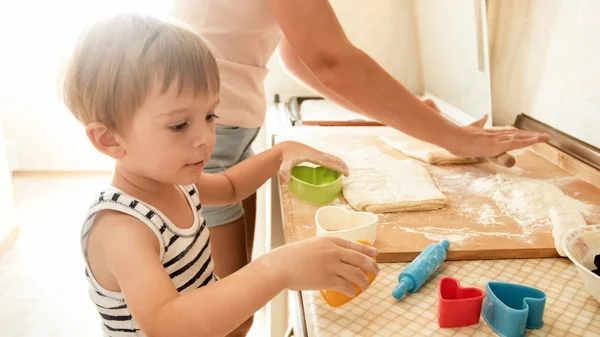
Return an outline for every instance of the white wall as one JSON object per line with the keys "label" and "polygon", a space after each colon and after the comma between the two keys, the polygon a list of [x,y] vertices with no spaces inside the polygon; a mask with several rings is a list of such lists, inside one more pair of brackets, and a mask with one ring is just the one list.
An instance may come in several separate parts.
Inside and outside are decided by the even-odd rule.
{"label": "white wall", "polygon": [[60,69],[83,27],[86,23],[99,17],[120,11],[131,10],[139,10],[158,15],[169,8],[169,0],[32,0],[30,1],[0,1],[0,40],[2,44],[0,56],[0,116],[4,122],[3,130],[10,149],[17,152],[9,154],[18,170],[28,171],[51,170],[110,170],[113,165],[111,160],[100,154],[89,144],[82,127],[70,114],[58,97],[58,89]]}
{"label": "white wall", "polygon": [[[67,41],[73,40],[75,36],[58,25],[51,26],[50,20],[51,16],[42,8],[37,11],[28,12],[27,8],[14,6],[12,12],[4,11],[4,15],[11,14],[7,21],[0,21],[0,32],[5,48],[0,56],[0,113],[4,123],[4,131],[7,141],[11,143],[11,149],[16,150],[16,163],[19,169],[32,170],[43,167],[49,170],[57,169],[66,165],[76,168],[83,168],[90,165],[96,166],[99,161],[84,135],[81,126],[77,124],[60,102],[57,95],[59,69],[57,67],[68,49]],[[74,157],[58,154],[65,151],[73,151],[79,155]],[[40,25],[32,24],[29,20]]]}
{"label": "white wall", "polygon": [[491,111],[491,96],[485,15],[485,0],[454,0],[450,1],[430,0],[414,0],[415,10],[417,14],[417,28],[421,49],[421,55],[423,74],[423,84],[426,92],[430,93],[473,117],[478,118]]}
{"label": "white wall", "polygon": [[9,248],[5,246],[7,244],[6,240],[16,226],[17,226],[15,216],[15,207],[13,195],[13,191],[11,181],[11,173],[8,166],[6,153],[4,150],[4,139],[1,126],[2,122],[0,117],[0,255],[4,249]]}
{"label": "white wall", "polygon": [[490,0],[488,16],[492,40],[491,55],[492,101],[496,124],[512,124],[519,113],[525,113],[600,148],[600,134],[597,130],[600,125],[600,23],[597,16],[600,11],[600,0],[563,0],[543,1],[521,0]]}

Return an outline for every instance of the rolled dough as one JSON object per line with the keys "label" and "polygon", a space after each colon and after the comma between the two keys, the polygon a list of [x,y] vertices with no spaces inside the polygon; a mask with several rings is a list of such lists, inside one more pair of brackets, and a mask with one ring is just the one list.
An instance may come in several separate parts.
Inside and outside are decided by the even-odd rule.
{"label": "rolled dough", "polygon": [[549,211],[549,217],[552,223],[552,232],[555,247],[560,256],[566,256],[562,245],[564,236],[569,230],[586,226],[587,224],[580,211],[574,209],[558,206],[552,206]]}
{"label": "rolled dough", "polygon": [[423,211],[444,208],[447,198],[436,186],[429,173],[423,166],[412,160],[398,160],[381,155],[370,161],[354,162],[348,162],[350,173],[349,177],[345,178],[343,184],[343,196],[354,209],[377,213],[405,211]]}
{"label": "rolled dough", "polygon": [[406,136],[402,137],[381,136],[380,140],[387,145],[394,149],[402,152],[408,156],[433,165],[467,164],[476,163],[480,161],[476,158],[460,157],[456,156],[444,149],[435,145],[421,141],[417,139]]}

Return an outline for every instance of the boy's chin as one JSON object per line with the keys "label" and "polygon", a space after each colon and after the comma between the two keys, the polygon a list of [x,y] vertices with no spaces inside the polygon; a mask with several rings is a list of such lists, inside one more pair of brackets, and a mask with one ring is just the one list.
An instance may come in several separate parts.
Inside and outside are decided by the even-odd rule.
{"label": "boy's chin", "polygon": [[199,173],[189,174],[180,174],[176,176],[172,176],[169,182],[175,185],[189,185],[197,183],[202,175],[202,174],[201,170]]}

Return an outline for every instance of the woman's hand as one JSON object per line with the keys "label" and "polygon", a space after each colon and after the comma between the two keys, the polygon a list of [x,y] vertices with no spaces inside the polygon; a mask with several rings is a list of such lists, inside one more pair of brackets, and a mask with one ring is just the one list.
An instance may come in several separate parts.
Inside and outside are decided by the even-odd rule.
{"label": "woman's hand", "polygon": [[469,125],[462,128],[464,132],[464,137],[456,148],[447,150],[458,156],[467,157],[477,157],[484,158],[497,156],[508,151],[519,149],[538,143],[549,141],[549,135],[532,131],[523,130],[512,128],[502,128],[500,127],[483,129],[488,118],[487,114],[477,121]]}
{"label": "woman's hand", "polygon": [[[450,146],[447,150],[458,156],[464,157],[481,158],[494,157],[506,152],[529,146],[537,143],[549,141],[549,135],[531,131],[521,130],[513,128],[506,128],[498,127],[483,129],[488,119],[488,113],[478,120],[462,128],[464,137],[458,141],[454,147]],[[441,112],[438,106],[430,99],[421,98],[421,101],[427,106],[439,113]]]}
{"label": "woman's hand", "polygon": [[345,162],[339,158],[330,154],[324,153],[306,145],[297,142],[287,141],[279,144],[278,146],[281,152],[281,158],[282,162],[279,173],[282,179],[285,183],[289,182],[292,168],[303,162],[309,162],[340,172],[346,176],[349,174],[349,170]]}

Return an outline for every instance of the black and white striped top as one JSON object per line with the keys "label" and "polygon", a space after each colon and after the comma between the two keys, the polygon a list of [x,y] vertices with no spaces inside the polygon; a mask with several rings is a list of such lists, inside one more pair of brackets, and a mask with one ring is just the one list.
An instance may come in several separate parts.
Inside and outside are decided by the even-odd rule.
{"label": "black and white striped top", "polygon": [[128,336],[145,336],[130,313],[122,293],[109,291],[101,287],[94,278],[87,262],[87,235],[93,225],[95,216],[99,211],[106,210],[120,211],[135,217],[144,223],[155,233],[160,245],[160,260],[173,282],[178,291],[182,293],[196,289],[217,280],[213,272],[209,235],[205,222],[201,214],[201,206],[195,185],[179,186],[185,195],[190,206],[194,211],[194,222],[191,228],[184,229],[178,228],[163,214],[155,208],[141,201],[137,200],[117,189],[112,187],[101,193],[90,208],[85,222],[83,226],[81,239],[83,253],[86,258],[86,276],[89,283],[89,294],[101,317],[103,331],[105,336],[115,337]]}

